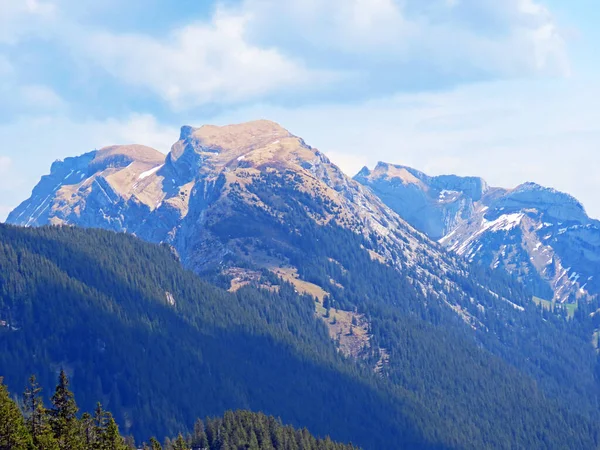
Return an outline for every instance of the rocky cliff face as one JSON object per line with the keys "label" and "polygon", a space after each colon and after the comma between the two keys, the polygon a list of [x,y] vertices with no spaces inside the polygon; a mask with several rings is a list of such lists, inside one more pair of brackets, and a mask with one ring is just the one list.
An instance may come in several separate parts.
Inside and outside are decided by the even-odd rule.
{"label": "rocky cliff face", "polygon": [[452,175],[435,177],[431,177],[412,168],[379,162],[373,171],[365,167],[356,175],[355,179],[362,184],[371,187],[376,194],[389,206],[416,228],[435,240],[442,238],[463,220],[471,216],[474,210],[474,204],[479,201],[488,190],[486,182],[480,178],[471,177],[465,178]]}
{"label": "rocky cliff face", "polygon": [[539,297],[562,303],[571,303],[600,293],[600,286],[596,280],[600,275],[600,222],[590,219],[581,204],[569,195],[528,182],[512,190],[490,188],[480,178],[464,178],[453,176],[430,177],[412,169],[381,163],[372,171],[364,169],[354,178],[373,190],[390,207],[409,222],[449,249],[473,262],[481,263],[517,276],[529,286]]}

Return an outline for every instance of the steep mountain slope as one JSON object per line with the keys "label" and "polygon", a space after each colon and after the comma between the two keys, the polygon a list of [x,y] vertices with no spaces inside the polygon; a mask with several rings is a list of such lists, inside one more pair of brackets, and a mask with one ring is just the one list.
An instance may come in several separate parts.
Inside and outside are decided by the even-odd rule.
{"label": "steep mountain slope", "polygon": [[516,275],[540,297],[560,303],[574,303],[581,299],[585,300],[600,293],[600,222],[589,218],[581,204],[569,195],[528,182],[511,190],[491,188],[481,179],[452,176],[430,177],[413,169],[380,162],[373,171],[364,168],[354,179],[371,188],[384,202],[417,228],[423,231],[449,249],[473,262],[477,262]]}

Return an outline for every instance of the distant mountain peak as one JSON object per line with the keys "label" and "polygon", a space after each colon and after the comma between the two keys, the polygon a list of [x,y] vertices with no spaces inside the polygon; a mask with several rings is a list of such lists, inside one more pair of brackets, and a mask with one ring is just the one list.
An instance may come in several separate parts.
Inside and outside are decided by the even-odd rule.
{"label": "distant mountain peak", "polygon": [[367,167],[363,168],[356,177],[364,177],[373,180],[381,179],[394,180],[398,180],[405,184],[418,184],[421,180],[421,176],[425,175],[408,167],[399,165],[391,164],[385,162],[379,161],[372,171]]}
{"label": "distant mountain peak", "polygon": [[501,202],[501,207],[512,209],[519,209],[525,206],[536,209],[548,219],[555,219],[559,221],[586,223],[590,221],[583,205],[575,198],[571,195],[552,188],[542,186],[533,182],[526,182],[507,192],[504,199]]}
{"label": "distant mountain peak", "polygon": [[[354,179],[368,186],[389,206],[412,225],[451,250],[474,262],[481,262],[494,268],[500,268],[518,276],[535,290],[539,296],[564,302],[587,296],[589,292],[600,292],[600,287],[593,282],[600,274],[595,272],[600,252],[600,224],[588,217],[582,204],[569,194],[531,182],[524,183],[513,189],[490,188],[483,179],[475,177],[460,177],[455,175],[431,176],[407,167],[379,162],[374,170],[363,169]],[[418,183],[407,183],[408,175],[418,178]],[[402,173],[401,177],[394,177],[394,173]]]}
{"label": "distant mountain peak", "polygon": [[[206,125],[196,128],[188,126],[182,127],[179,140],[174,144],[167,158],[167,165],[172,166],[177,173],[184,178],[191,180],[203,166],[210,171],[241,164],[246,165],[261,164],[272,162],[276,160],[285,163],[289,156],[289,151],[300,148],[309,149],[301,140],[275,122],[264,120],[259,120],[239,124],[223,126]],[[314,152],[302,155],[306,159],[314,158]],[[299,152],[295,152],[296,158]]]}
{"label": "distant mountain peak", "polygon": [[[461,177],[453,175],[430,176],[411,167],[383,162],[378,162],[374,169],[364,168],[353,178],[362,184],[370,187],[393,209],[415,227],[433,239],[439,239],[458,224],[457,219],[470,214],[474,204],[490,189],[483,179],[475,177]],[[427,215],[430,211],[432,216]]]}

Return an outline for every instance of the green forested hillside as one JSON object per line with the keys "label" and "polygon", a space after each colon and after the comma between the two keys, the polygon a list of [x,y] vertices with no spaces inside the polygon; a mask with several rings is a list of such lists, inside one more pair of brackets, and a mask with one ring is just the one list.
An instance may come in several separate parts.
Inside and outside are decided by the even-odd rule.
{"label": "green forested hillside", "polygon": [[[567,395],[577,395],[580,389],[595,389],[593,352],[575,348],[579,337],[568,340],[568,325],[559,321],[548,330],[538,327],[538,339],[552,338],[540,351],[533,343],[530,355],[549,359],[521,363],[527,349],[516,351],[508,340],[526,341],[525,334],[498,327],[489,343],[441,306],[425,307],[405,276],[366,258],[349,234],[330,228],[304,228],[293,243],[298,252],[292,254],[306,279],[317,281],[334,273],[345,289],[332,292],[332,303],[361,309],[371,320],[374,348],[385,347],[392,357],[380,376],[372,373],[368,366],[341,358],[322,323],[315,317],[313,299],[298,296],[291,287],[281,283],[278,293],[247,287],[233,295],[200,280],[196,275],[183,270],[167,248],[154,246],[123,234],[71,228],[24,229],[0,225],[0,372],[13,392],[22,390],[24,379],[35,372],[48,393],[61,367],[68,373],[82,409],[91,411],[98,400],[113,412],[122,430],[143,440],[152,435],[172,435],[191,428],[190,418],[218,415],[229,409],[248,409],[282,417],[285,422],[308,428],[314,434],[357,444],[365,448],[592,448],[598,445],[598,429],[589,410],[593,400],[581,401],[582,411],[567,407],[565,399],[551,390],[558,378],[549,363],[562,364],[568,349],[576,366],[561,368],[565,380],[581,382],[581,386],[567,386]],[[508,319],[506,329],[523,328],[509,309],[497,311]],[[334,257],[348,266],[345,272],[324,257]],[[521,320],[542,320],[531,311]],[[313,258],[302,257],[310,244]],[[565,339],[565,350],[557,348],[559,339]]]}
{"label": "green forested hillside", "polygon": [[386,390],[339,357],[322,324],[315,319],[312,300],[295,295],[291,288],[283,286],[278,294],[246,288],[235,296],[201,281],[196,275],[183,270],[166,247],[160,248],[124,234],[71,228],[22,229],[0,225],[0,312],[3,325],[0,329],[0,371],[11,390],[20,392],[23,380],[34,372],[47,391],[53,384],[57,373],[62,367],[71,375],[73,388],[83,408],[90,411],[98,400],[111,410],[124,431],[139,437],[171,434],[191,427],[190,418],[222,414],[225,410],[245,408],[281,416],[287,422],[308,427],[314,434],[339,437],[374,448],[391,439],[408,442],[425,442],[419,430],[403,413],[403,402],[385,395]]}

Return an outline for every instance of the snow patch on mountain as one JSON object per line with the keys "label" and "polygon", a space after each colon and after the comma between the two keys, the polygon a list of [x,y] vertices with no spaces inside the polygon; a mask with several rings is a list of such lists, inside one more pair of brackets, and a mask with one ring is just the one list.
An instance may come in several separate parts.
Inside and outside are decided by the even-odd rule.
{"label": "snow patch on mountain", "polygon": [[161,165],[141,173],[138,177],[139,180],[142,180],[154,174],[158,171],[163,167],[164,167],[164,164],[161,164]]}

